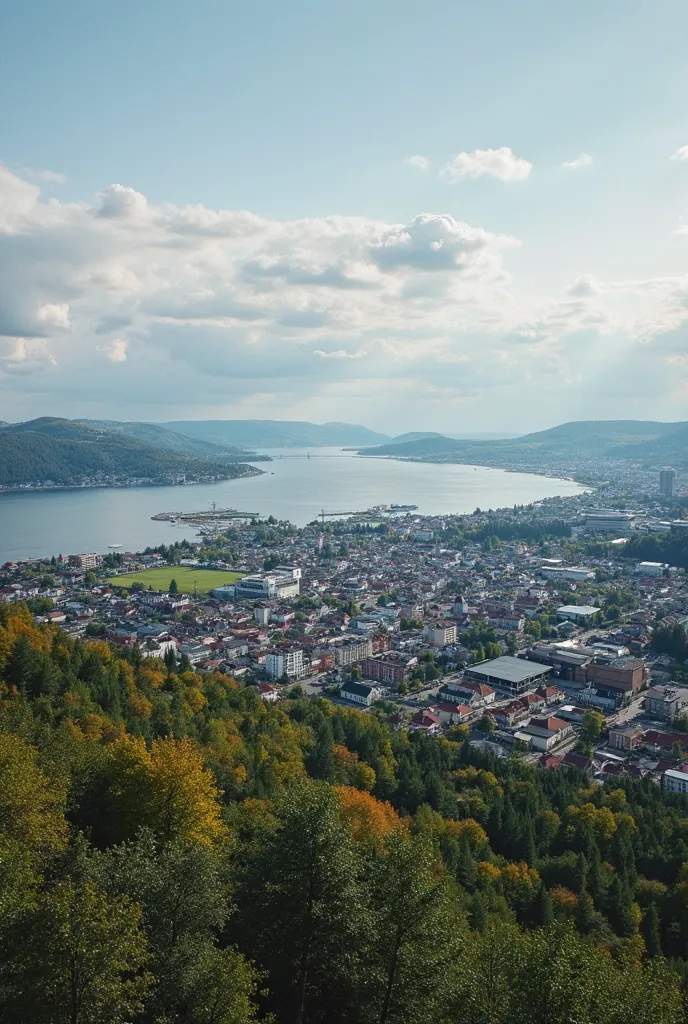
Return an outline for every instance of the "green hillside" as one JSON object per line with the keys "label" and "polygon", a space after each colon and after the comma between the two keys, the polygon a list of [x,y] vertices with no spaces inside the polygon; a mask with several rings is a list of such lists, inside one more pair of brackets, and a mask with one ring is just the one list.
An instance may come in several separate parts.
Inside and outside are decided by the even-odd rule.
{"label": "green hillside", "polygon": [[358,425],[334,422],[318,424],[302,421],[252,420],[177,421],[161,424],[168,429],[186,435],[215,443],[254,447],[292,447],[352,445],[374,445],[388,440],[387,436]]}
{"label": "green hillside", "polygon": [[164,451],[174,452],[190,458],[208,459],[221,464],[245,461],[249,458],[253,461],[258,460],[265,461],[267,456],[258,456],[254,453],[232,445],[216,443],[180,433],[155,424],[140,422],[132,422],[84,420],[79,422],[90,428],[124,435],[144,442]]}
{"label": "green hillside", "polygon": [[640,463],[651,467],[671,463],[678,466],[685,465],[688,459],[688,423],[667,423],[629,420],[625,421],[585,421],[566,423],[550,429],[511,439],[491,440],[454,439],[439,435],[431,435],[400,443],[393,441],[386,444],[361,450],[360,455],[495,466],[539,472],[569,472],[598,465],[604,462],[625,462]]}
{"label": "green hillside", "polygon": [[127,482],[175,483],[181,479],[202,480],[223,479],[256,474],[260,471],[246,464],[228,464],[188,457],[158,448],[123,434],[99,430],[84,424],[64,419],[45,417],[0,429],[0,486],[7,487],[48,484],[67,486],[87,484],[119,484]]}

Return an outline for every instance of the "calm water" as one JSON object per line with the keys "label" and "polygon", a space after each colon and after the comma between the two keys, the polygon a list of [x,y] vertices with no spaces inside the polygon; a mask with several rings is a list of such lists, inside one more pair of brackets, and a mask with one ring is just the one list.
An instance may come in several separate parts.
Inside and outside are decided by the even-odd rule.
{"label": "calm water", "polygon": [[584,489],[573,482],[528,474],[516,474],[490,468],[401,462],[388,459],[365,459],[337,449],[310,449],[311,459],[305,459],[306,449],[271,449],[272,463],[257,464],[267,472],[259,477],[184,487],[144,487],[105,489],[84,489],[0,494],[0,562],[45,555],[108,551],[108,545],[121,544],[124,550],[139,550],[147,546],[197,536],[193,527],[151,521],[151,516],[161,511],[189,511],[209,508],[210,504],[287,519],[300,527],[313,520],[321,510],[362,510],[378,504],[418,504],[420,514],[468,513],[477,508],[507,507],[557,495],[575,495]]}

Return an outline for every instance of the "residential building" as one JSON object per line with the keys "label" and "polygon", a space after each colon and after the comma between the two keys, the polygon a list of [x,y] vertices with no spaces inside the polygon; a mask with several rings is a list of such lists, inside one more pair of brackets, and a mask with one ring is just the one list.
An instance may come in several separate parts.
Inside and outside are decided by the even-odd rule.
{"label": "residential building", "polygon": [[373,653],[373,643],[370,637],[353,637],[350,639],[347,638],[333,647],[334,659],[336,666],[345,667],[362,661],[367,658],[371,657]]}
{"label": "residential building", "polygon": [[662,776],[662,786],[670,792],[675,793],[688,794],[688,773],[681,769],[667,769]]}
{"label": "residential building", "polygon": [[286,675],[290,679],[301,679],[306,673],[303,657],[303,649],[296,648],[285,651],[275,651],[267,653],[265,659],[265,667],[268,677],[272,679],[280,679]]}
{"label": "residential building", "polygon": [[262,700],[271,703],[276,702],[279,698],[279,692],[277,688],[267,683],[261,682],[258,686],[259,693]]}
{"label": "residential building", "polygon": [[495,699],[495,690],[485,683],[465,679],[461,680],[448,682],[442,685],[440,695],[450,700],[460,698],[460,702],[475,706],[480,706],[492,703]]}
{"label": "residential building", "polygon": [[676,478],[676,471],[673,469],[668,467],[660,471],[659,476],[659,491],[661,496],[671,498],[673,495],[673,491]]}
{"label": "residential building", "polygon": [[441,647],[450,644],[456,643],[457,639],[457,627],[455,622],[445,621],[439,621],[428,623],[423,634],[430,644]]}
{"label": "residential building", "polygon": [[670,685],[653,686],[645,692],[643,700],[644,710],[653,716],[670,721],[688,704],[688,689]]}
{"label": "residential building", "polygon": [[640,746],[644,732],[642,728],[635,726],[626,726],[628,727],[611,728],[609,731],[608,744],[610,747],[624,751],[631,751]]}
{"label": "residential building", "polygon": [[378,655],[366,658],[360,665],[363,677],[387,684],[397,686],[408,678],[412,669],[418,662],[417,656],[408,655],[397,651],[386,651]]}
{"label": "residential building", "polygon": [[94,569],[102,563],[102,556],[95,553],[89,553],[87,554],[78,554],[69,556],[69,564],[84,570]]}
{"label": "residential building", "polygon": [[412,718],[409,724],[410,729],[424,732],[428,735],[434,735],[439,731],[440,725],[440,720],[438,716],[429,711],[423,710],[419,710]]}

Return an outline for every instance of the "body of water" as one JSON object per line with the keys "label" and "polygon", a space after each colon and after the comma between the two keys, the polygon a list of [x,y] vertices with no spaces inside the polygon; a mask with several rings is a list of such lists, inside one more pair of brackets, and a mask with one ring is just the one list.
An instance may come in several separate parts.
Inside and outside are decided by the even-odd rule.
{"label": "body of water", "polygon": [[83,552],[106,553],[109,545],[121,544],[123,550],[137,551],[145,547],[197,536],[194,527],[150,520],[157,512],[205,510],[211,505],[286,519],[301,527],[315,518],[321,510],[363,510],[379,504],[416,504],[420,514],[470,513],[478,506],[484,509],[526,504],[546,497],[578,495],[585,489],[572,481],[463,465],[416,463],[364,457],[337,449],[270,449],[273,462],[256,464],[266,472],[262,476],[226,481],[210,485],[49,490],[0,494],[0,561]]}

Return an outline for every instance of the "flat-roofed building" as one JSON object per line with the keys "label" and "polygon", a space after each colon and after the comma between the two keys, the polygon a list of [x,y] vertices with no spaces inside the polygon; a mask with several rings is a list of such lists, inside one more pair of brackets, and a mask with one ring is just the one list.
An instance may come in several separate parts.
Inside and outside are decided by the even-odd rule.
{"label": "flat-roofed building", "polygon": [[662,786],[670,792],[675,793],[688,794],[688,773],[678,769],[669,769],[662,774]]}
{"label": "flat-roofed building", "polygon": [[566,605],[558,608],[556,614],[560,621],[570,621],[579,624],[589,624],[600,611],[599,607],[588,605]]}
{"label": "flat-roofed building", "polygon": [[464,671],[464,679],[486,683],[490,686],[512,693],[519,694],[535,688],[551,673],[552,667],[510,656],[505,656],[474,666],[467,667]]}
{"label": "flat-roofed building", "polygon": [[429,643],[435,646],[442,646],[455,643],[457,639],[457,627],[455,622],[445,621],[436,621],[430,623],[426,626],[424,634]]}

